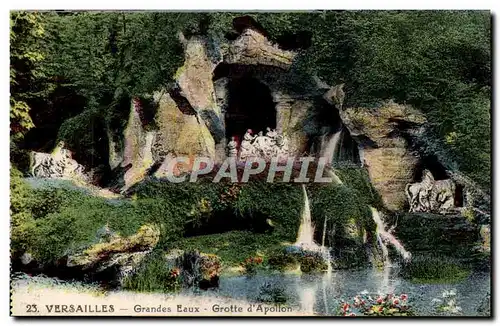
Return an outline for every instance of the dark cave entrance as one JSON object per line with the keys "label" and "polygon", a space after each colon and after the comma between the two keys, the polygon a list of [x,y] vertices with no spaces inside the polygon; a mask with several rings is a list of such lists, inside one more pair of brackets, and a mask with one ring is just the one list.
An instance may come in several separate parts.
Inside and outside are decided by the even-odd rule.
{"label": "dark cave entrance", "polygon": [[267,126],[275,130],[276,126],[276,109],[269,88],[258,80],[255,77],[243,77],[229,80],[228,89],[229,99],[228,108],[225,114],[226,136],[229,141],[233,135],[239,144],[247,129],[251,129],[255,135],[261,131],[265,134]]}

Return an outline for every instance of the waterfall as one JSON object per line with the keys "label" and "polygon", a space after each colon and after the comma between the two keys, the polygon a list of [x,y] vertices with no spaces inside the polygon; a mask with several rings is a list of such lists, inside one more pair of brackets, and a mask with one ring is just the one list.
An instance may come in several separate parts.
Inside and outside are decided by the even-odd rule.
{"label": "waterfall", "polygon": [[313,238],[314,234],[314,228],[312,224],[310,208],[309,200],[307,194],[306,190],[305,185],[302,185],[303,192],[304,196],[304,204],[301,219],[301,226],[300,224],[297,240],[295,244],[296,245],[306,249],[315,251],[319,249],[319,246],[315,243]]}
{"label": "waterfall", "polygon": [[331,258],[329,248],[325,247],[326,219],[325,220],[323,234],[322,246],[319,246],[314,240],[314,227],[312,223],[309,200],[307,194],[306,190],[305,185],[302,185],[303,192],[304,196],[304,204],[301,218],[301,222],[297,238],[295,245],[309,251],[321,252],[327,264],[327,273],[331,274],[332,270],[331,263]]}
{"label": "waterfall", "polygon": [[411,253],[406,250],[405,249],[399,240],[396,239],[390,232],[386,230],[386,227],[380,216],[379,212],[375,208],[371,207],[370,208],[372,212],[372,217],[377,226],[377,240],[381,248],[383,253],[383,257],[386,264],[390,265],[387,248],[384,241],[389,241],[389,242],[403,258],[406,262],[411,259]]}
{"label": "waterfall", "polygon": [[328,163],[333,163],[335,159],[335,157],[338,147],[338,145],[342,131],[343,130],[340,130],[337,132],[331,137],[326,146],[322,156],[326,157]]}

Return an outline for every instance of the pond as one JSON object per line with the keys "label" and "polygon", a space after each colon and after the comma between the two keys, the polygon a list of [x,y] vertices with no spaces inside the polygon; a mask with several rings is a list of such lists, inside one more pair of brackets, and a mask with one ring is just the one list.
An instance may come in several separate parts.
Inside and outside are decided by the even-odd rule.
{"label": "pond", "polygon": [[[310,275],[298,275],[286,274],[227,277],[221,277],[219,289],[208,291],[196,291],[196,295],[207,296],[227,297],[251,301],[257,300],[260,290],[266,283],[283,288],[285,294],[288,299],[286,305],[290,306],[295,310],[300,310],[317,315],[335,315],[341,299],[347,300],[366,290],[371,294],[404,293],[409,296],[409,304],[418,316],[434,316],[439,315],[431,303],[432,299],[437,298],[442,299],[443,292],[454,289],[456,293],[457,306],[462,307],[461,316],[478,316],[477,308],[490,290],[490,273],[476,273],[457,283],[451,284],[428,284],[414,283],[397,276],[397,268],[388,267],[383,270],[367,269],[356,271],[334,271],[330,274]],[[186,290],[184,294],[191,292]]]}

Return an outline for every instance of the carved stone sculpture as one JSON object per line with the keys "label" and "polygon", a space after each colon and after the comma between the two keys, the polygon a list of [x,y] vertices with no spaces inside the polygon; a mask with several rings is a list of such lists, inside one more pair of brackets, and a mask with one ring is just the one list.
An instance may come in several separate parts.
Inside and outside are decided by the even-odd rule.
{"label": "carved stone sculpture", "polygon": [[451,179],[441,180],[435,180],[431,172],[424,169],[422,181],[418,183],[407,184],[406,189],[406,193],[410,207],[409,212],[431,212],[443,214],[455,207],[454,206],[455,184]]}
{"label": "carved stone sculpture", "polygon": [[237,143],[234,136],[233,136],[227,146],[228,152],[228,157],[237,157],[238,151],[237,147]]}
{"label": "carved stone sculpture", "polygon": [[252,143],[253,139],[254,141],[254,137],[252,134],[252,130],[248,129],[243,138],[243,142],[242,140],[241,145],[240,159],[246,159],[246,158],[255,156],[255,150],[254,146]]}
{"label": "carved stone sculpture", "polygon": [[80,177],[78,178],[86,179],[84,172],[84,167],[71,157],[71,152],[64,148],[64,143],[61,141],[52,153],[31,152],[31,157],[30,172],[34,177],[49,178]]}
{"label": "carved stone sculpture", "polygon": [[[288,157],[289,153],[288,146],[288,139],[282,135],[279,135],[276,130],[272,130],[269,126],[266,130],[266,135],[261,131],[255,136],[252,135],[252,130],[248,130],[245,134],[241,143],[240,160],[245,160],[250,157],[259,157],[268,160],[272,159],[273,157],[284,158]],[[227,147],[233,146],[230,141]]]}

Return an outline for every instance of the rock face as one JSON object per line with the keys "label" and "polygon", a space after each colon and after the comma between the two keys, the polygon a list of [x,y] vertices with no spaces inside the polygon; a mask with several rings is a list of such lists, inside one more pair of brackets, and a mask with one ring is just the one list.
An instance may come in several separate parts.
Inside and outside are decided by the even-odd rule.
{"label": "rock face", "polygon": [[371,181],[381,196],[387,208],[394,210],[402,209],[406,201],[405,190],[406,185],[412,181],[415,166],[419,159],[409,151],[407,142],[402,133],[415,133],[421,125],[425,123],[424,115],[409,107],[390,102],[377,109],[355,108],[348,108],[339,112],[343,122],[356,142],[360,145],[362,153],[361,157],[369,173]]}
{"label": "rock face", "polygon": [[219,278],[221,271],[221,261],[219,257],[215,255],[199,253],[198,251],[193,251],[191,252],[186,252],[177,258],[176,263],[179,268],[185,286],[189,287],[196,286],[205,289],[219,286]]}
{"label": "rock face", "polygon": [[149,225],[145,225],[140,228],[136,234],[128,237],[121,237],[112,233],[105,226],[102,233],[97,235],[102,241],[79,253],[68,257],[67,266],[94,273],[98,273],[113,269],[118,272],[117,280],[121,282],[137,268],[144,257],[155,247],[159,240],[160,232],[156,227]]}
{"label": "rock face", "polygon": [[152,148],[155,136],[155,131],[146,131],[141,120],[140,114],[142,109],[138,100],[132,100],[131,111],[128,123],[124,131],[124,144],[123,159],[121,163],[121,167],[131,166],[124,174],[125,189],[144,178],[148,169],[153,165]]}
{"label": "rock face", "polygon": [[238,39],[231,43],[228,50],[228,54],[224,58],[224,62],[231,64],[240,63],[238,64],[259,65],[265,65],[279,67],[287,70],[291,65],[295,56],[295,52],[281,50],[275,45],[268,41],[264,35],[250,28],[246,28]]}

